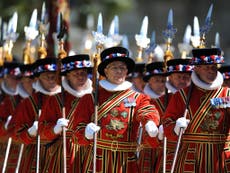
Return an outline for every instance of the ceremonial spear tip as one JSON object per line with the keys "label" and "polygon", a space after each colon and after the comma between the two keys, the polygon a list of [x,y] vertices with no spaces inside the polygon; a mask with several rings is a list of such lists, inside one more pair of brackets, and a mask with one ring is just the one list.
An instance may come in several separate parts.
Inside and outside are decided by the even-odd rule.
{"label": "ceremonial spear tip", "polygon": [[11,33],[16,33],[17,27],[18,16],[17,12],[14,12],[14,13],[10,20],[9,21],[8,27],[8,31],[9,35]]}
{"label": "ceremonial spear tip", "polygon": [[45,18],[46,6],[44,1],[42,5],[41,16],[41,21],[44,21]]}
{"label": "ceremonial spear tip", "polygon": [[198,18],[197,16],[194,16],[193,25],[193,30],[194,36],[200,36],[200,30]]}
{"label": "ceremonial spear tip", "polygon": [[173,26],[173,11],[174,10],[170,9],[168,15],[167,27],[170,28]]}
{"label": "ceremonial spear tip", "polygon": [[216,48],[220,48],[220,36],[218,31],[215,36],[215,46]]}
{"label": "ceremonial spear tip", "polygon": [[146,16],[143,18],[142,25],[140,31],[140,35],[144,37],[147,37],[148,25],[148,16]]}
{"label": "ceremonial spear tip", "polygon": [[102,13],[100,12],[98,17],[97,30],[98,33],[103,33],[103,26]]}
{"label": "ceremonial spear tip", "polygon": [[205,23],[207,23],[211,21],[211,17],[213,8],[213,4],[211,4],[208,11],[205,21]]}
{"label": "ceremonial spear tip", "polygon": [[37,27],[37,9],[34,9],[31,17],[29,25],[30,27],[35,28]]}
{"label": "ceremonial spear tip", "polygon": [[190,43],[191,35],[192,30],[191,29],[191,25],[187,25],[185,31],[183,39],[183,43],[188,44]]}

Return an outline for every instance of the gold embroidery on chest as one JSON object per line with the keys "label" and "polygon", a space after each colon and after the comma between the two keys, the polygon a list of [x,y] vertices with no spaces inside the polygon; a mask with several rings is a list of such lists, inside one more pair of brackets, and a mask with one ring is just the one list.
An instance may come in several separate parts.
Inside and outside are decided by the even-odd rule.
{"label": "gold embroidery on chest", "polygon": [[128,112],[124,111],[123,112],[122,111],[120,115],[124,118],[126,118],[128,116]]}
{"label": "gold embroidery on chest", "polygon": [[221,116],[221,112],[215,112],[209,111],[201,124],[201,128],[203,131],[207,131],[208,132],[217,130],[219,125],[219,120]]}
{"label": "gold embroidery on chest", "polygon": [[106,137],[108,137],[112,139],[124,138],[123,137],[123,135],[122,134],[118,134],[114,135],[112,134],[106,133]]}
{"label": "gold embroidery on chest", "polygon": [[110,112],[111,115],[115,117],[118,116],[119,113],[117,109],[112,109]]}
{"label": "gold embroidery on chest", "polygon": [[106,125],[106,128],[109,130],[117,130],[115,131],[120,130],[124,128],[124,122],[118,121],[120,120],[115,120],[111,119],[109,125]]}

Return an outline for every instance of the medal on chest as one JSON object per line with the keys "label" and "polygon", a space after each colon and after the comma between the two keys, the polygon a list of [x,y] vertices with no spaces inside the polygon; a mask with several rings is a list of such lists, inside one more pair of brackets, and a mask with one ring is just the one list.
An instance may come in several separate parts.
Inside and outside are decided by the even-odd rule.
{"label": "medal on chest", "polygon": [[135,107],[136,105],[136,99],[132,97],[127,97],[129,98],[125,98],[123,102],[124,102],[124,106],[127,107]]}
{"label": "medal on chest", "polygon": [[217,97],[219,98],[214,98],[210,99],[210,103],[212,107],[216,109],[223,108],[230,108],[230,97]]}

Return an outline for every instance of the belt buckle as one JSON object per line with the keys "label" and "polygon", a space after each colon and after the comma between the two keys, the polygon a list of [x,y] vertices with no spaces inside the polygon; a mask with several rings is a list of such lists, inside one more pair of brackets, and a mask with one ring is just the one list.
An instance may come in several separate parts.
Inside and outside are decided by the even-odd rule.
{"label": "belt buckle", "polygon": [[116,152],[118,148],[118,141],[112,141],[111,146],[111,150],[114,152]]}

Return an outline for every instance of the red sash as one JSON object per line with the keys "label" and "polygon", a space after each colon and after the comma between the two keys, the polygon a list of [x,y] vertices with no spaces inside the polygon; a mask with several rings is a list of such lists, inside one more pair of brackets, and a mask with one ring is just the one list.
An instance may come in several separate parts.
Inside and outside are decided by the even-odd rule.
{"label": "red sash", "polygon": [[[195,133],[200,125],[201,121],[202,122],[206,115],[209,111],[211,107],[210,100],[211,98],[215,98],[219,96],[221,93],[223,89],[224,88],[220,88],[220,89],[212,91],[207,95],[196,112],[192,118],[190,124],[189,122],[188,128],[187,128],[190,133]],[[180,93],[182,97],[184,102],[186,103],[186,101],[187,97],[185,91],[184,93],[184,89],[183,91],[182,89]],[[189,105],[189,114],[192,115],[191,109]]]}
{"label": "red sash", "polygon": [[161,100],[158,98],[154,100],[156,101],[156,103],[158,106],[161,112],[164,113],[165,111],[165,107]]}
{"label": "red sash", "polygon": [[[79,99],[77,96],[74,100],[70,110],[68,114],[67,116],[66,114],[66,118],[70,120],[69,124],[69,128],[72,126],[73,122],[73,118],[71,118],[73,113],[74,113],[76,109],[75,109],[77,106],[79,102],[80,97]],[[56,97],[57,101],[59,104],[60,111],[62,112],[62,102],[59,94],[57,94],[56,96],[55,94],[55,99]]]}
{"label": "red sash", "polygon": [[39,109],[38,111],[38,106],[36,102],[33,97],[34,96],[29,96],[28,98],[34,111],[35,119],[39,118],[38,117],[37,118],[38,114]]}
{"label": "red sash", "polygon": [[136,93],[133,90],[129,89],[130,90],[125,90],[121,92],[119,92],[113,95],[105,102],[101,105],[99,106],[98,111],[98,120],[99,120],[106,114],[114,107],[120,104],[121,102],[122,101],[129,96],[134,93]]}

